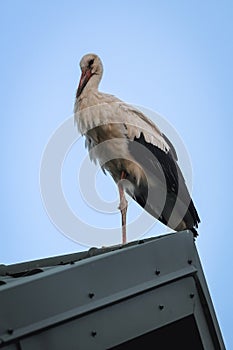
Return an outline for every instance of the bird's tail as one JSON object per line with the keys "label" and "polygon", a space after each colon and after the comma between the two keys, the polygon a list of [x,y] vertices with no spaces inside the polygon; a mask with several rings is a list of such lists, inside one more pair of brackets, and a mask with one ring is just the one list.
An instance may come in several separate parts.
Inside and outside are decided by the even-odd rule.
{"label": "bird's tail", "polygon": [[198,237],[198,233],[196,229],[193,227],[189,230],[193,233],[194,238],[197,238]]}

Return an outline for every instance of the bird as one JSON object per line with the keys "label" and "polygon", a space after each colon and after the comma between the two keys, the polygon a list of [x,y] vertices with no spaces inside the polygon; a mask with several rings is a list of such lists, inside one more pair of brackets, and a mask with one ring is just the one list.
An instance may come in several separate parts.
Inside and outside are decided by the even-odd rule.
{"label": "bird", "polygon": [[191,230],[195,239],[198,235],[197,229],[200,219],[187,187],[179,165],[175,148],[166,135],[162,133],[156,124],[137,108],[121,100],[113,95],[100,92],[98,88],[103,74],[103,65],[99,55],[90,53],[83,56],[80,62],[81,75],[76,94],[74,109],[75,120],[78,130],[85,138],[85,144],[88,150],[90,159],[99,164],[105,174],[109,173],[117,185],[120,199],[119,208],[121,215],[122,244],[127,243],[126,230],[126,219],[128,204],[125,193],[132,197],[139,205],[156,219],[175,231]]}

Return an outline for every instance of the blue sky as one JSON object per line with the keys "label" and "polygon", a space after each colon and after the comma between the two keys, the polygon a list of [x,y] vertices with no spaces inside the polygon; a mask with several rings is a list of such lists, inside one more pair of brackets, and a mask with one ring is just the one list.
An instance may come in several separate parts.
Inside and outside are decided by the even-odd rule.
{"label": "blue sky", "polygon": [[[202,220],[197,245],[227,348],[233,348],[231,333],[231,323],[233,310],[231,261],[233,240],[231,224],[232,170],[232,160],[229,155],[232,147],[231,132],[232,128],[233,54],[233,6],[231,1],[146,1],[141,2],[129,1],[39,1],[10,1],[1,3],[0,23],[1,43],[0,67],[1,71],[1,158],[2,162],[1,181],[1,222],[2,242],[0,248],[1,262],[7,264],[88,249],[87,247],[74,242],[61,233],[48,217],[41,198],[39,178],[42,155],[53,133],[72,115],[75,92],[80,75],[78,63],[81,57],[88,52],[94,52],[100,55],[104,64],[104,75],[100,90],[111,93],[128,102],[155,110],[174,126],[188,151],[191,160],[193,179],[193,198]],[[80,215],[83,221],[94,227],[108,227],[109,223],[117,226],[119,219],[117,211],[109,215],[99,212],[89,212],[90,208],[82,203],[77,174],[79,165],[85,159],[86,153],[81,138],[71,148],[64,161],[63,189],[73,211]],[[104,202],[117,203],[116,191],[112,180],[98,172],[96,176],[97,190]],[[136,206],[130,203],[129,214],[130,220],[141,213]],[[167,232],[166,228],[157,224],[148,235]]]}

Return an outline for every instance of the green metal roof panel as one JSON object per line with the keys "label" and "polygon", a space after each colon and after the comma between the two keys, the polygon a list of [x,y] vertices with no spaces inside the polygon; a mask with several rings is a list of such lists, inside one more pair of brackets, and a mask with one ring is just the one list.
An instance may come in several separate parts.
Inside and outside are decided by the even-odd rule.
{"label": "green metal roof panel", "polygon": [[172,325],[176,326],[178,321],[186,320],[188,335],[188,324],[195,324],[196,337],[204,349],[224,349],[222,338],[191,232],[185,231],[131,243],[123,247],[119,246],[99,249],[93,248],[86,252],[45,259],[8,266],[1,266],[0,275],[2,283],[0,287],[0,346],[7,350],[9,346],[20,345],[22,350],[57,349],[109,349],[127,344],[133,341],[141,341],[146,334],[152,334],[159,339],[158,331]]}

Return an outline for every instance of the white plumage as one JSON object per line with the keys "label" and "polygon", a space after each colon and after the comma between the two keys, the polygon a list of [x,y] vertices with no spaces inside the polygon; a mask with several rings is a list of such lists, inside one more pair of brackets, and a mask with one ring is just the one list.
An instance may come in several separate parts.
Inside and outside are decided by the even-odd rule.
{"label": "white plumage", "polygon": [[108,170],[118,186],[120,195],[120,207],[122,218],[122,225],[123,243],[126,243],[126,220],[127,202],[124,195],[124,189],[143,207],[151,214],[162,222],[175,230],[190,229],[197,235],[195,228],[200,221],[197,213],[189,194],[182,175],[177,163],[177,157],[174,148],[166,136],[162,134],[156,125],[140,111],[111,95],[99,92],[98,87],[103,71],[102,62],[96,54],[88,54],[83,57],[80,63],[82,74],[76,96],[75,107],[75,119],[80,133],[86,137],[86,145],[89,151],[90,159],[94,161],[98,160],[103,170]]}

